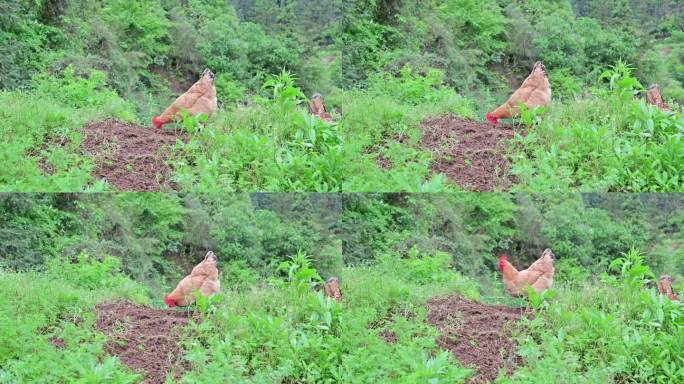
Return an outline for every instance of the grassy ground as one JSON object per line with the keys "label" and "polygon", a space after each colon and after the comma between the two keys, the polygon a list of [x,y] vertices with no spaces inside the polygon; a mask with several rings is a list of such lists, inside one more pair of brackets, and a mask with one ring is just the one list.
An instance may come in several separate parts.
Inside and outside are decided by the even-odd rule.
{"label": "grassy ground", "polygon": [[[330,109],[343,111],[332,126],[308,115],[302,103],[305,98],[290,75],[283,73],[268,82],[271,98],[254,97],[249,105],[225,107],[205,126],[191,119],[175,128],[189,135],[186,143],[179,143],[166,160],[174,170],[172,177],[182,191],[206,191],[218,188],[229,191],[428,191],[459,190],[459,186],[430,170],[432,154],[421,146],[420,122],[426,118],[449,114],[477,120],[487,108],[461,96],[442,83],[440,71],[419,75],[406,70],[400,78],[378,77],[366,91],[334,91],[327,100]],[[596,87],[583,97],[558,103],[545,116],[531,110],[518,121],[528,133],[503,146],[518,182],[512,189],[540,191],[576,189],[590,191],[681,191],[684,185],[684,143],[682,139],[684,124],[680,113],[664,113],[632,98],[640,88],[628,67],[619,66],[609,73],[611,84]],[[0,94],[0,103],[10,106],[1,112],[3,144],[0,148],[0,156],[8,166],[0,170],[0,184],[5,191],[71,191],[113,189],[90,176],[96,159],[81,149],[83,134],[80,128],[87,122],[112,117],[141,123],[147,130],[148,123],[138,121],[133,107],[107,88],[102,77],[95,72],[88,80],[67,75],[63,79],[49,78],[38,84],[35,93],[5,92]],[[389,166],[381,167],[381,159],[388,161]]]}
{"label": "grassy ground", "polygon": [[[402,260],[387,256],[374,267],[347,268],[341,276],[344,300],[341,306],[310,289],[316,275],[304,258],[294,258],[288,266],[289,275],[269,278],[263,283],[245,285],[226,280],[222,302],[203,308],[202,322],[187,326],[182,342],[190,366],[179,381],[190,383],[230,379],[236,382],[427,382],[446,383],[463,382],[472,373],[446,352],[436,347],[437,330],[425,322],[427,298],[445,294],[458,295],[489,303],[521,305],[504,294],[497,277],[485,276],[473,281],[451,271],[438,255]],[[683,344],[684,309],[680,303],[672,303],[642,285],[650,272],[636,252],[632,252],[613,263],[615,272],[593,279],[580,268],[563,265],[558,271],[553,294],[531,300],[537,316],[519,323],[514,334],[524,363],[509,378],[501,377],[499,383],[559,382],[592,383],[676,382],[684,377],[681,352]],[[83,262],[64,278],[55,278],[54,273],[64,273],[63,266],[56,264],[46,273],[0,273],[2,328],[0,382],[61,382],[66,381],[127,383],[141,380],[114,358],[103,353],[104,336],[94,330],[93,306],[99,302],[124,299],[161,306],[156,292],[149,296],[148,290],[117,273],[114,264]],[[386,342],[379,333],[387,329],[397,336],[395,343]],[[55,337],[65,341],[60,349],[50,343]]]}

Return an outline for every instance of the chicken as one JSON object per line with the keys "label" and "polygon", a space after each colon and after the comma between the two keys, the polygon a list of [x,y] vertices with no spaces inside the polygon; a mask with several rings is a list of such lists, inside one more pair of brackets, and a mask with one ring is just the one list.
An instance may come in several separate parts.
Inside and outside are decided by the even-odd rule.
{"label": "chicken", "polygon": [[647,99],[648,103],[654,105],[659,109],[664,112],[669,112],[669,110],[665,104],[661,95],[659,86],[656,84],[652,84],[654,85],[649,86],[647,92]]}
{"label": "chicken", "polygon": [[528,287],[532,287],[535,292],[540,293],[551,288],[553,283],[554,267],[554,260],[555,256],[551,250],[547,248],[539,259],[532,264],[527,270],[519,271],[510,263],[507,260],[507,255],[502,255],[499,259],[498,266],[502,273],[504,285],[510,294],[516,296],[522,296],[526,294]]}
{"label": "chicken", "polygon": [[330,122],[332,119],[329,113],[328,113],[324,104],[322,96],[319,93],[313,94],[309,100],[309,112],[313,115],[318,117],[326,122]]}
{"label": "chicken", "polygon": [[658,292],[663,295],[667,296],[671,301],[676,301],[677,299],[672,287],[672,281],[671,277],[667,275],[663,275],[658,279],[656,283]]}
{"label": "chicken", "polygon": [[492,112],[486,113],[486,120],[495,126],[498,122],[498,119],[503,119],[515,117],[519,114],[519,104],[521,103],[530,109],[537,107],[547,107],[551,105],[551,87],[547,76],[545,67],[541,62],[537,62],[534,67],[531,73],[523,83],[519,89],[502,105]]}
{"label": "chicken", "polygon": [[152,121],[153,126],[161,129],[163,125],[175,121],[179,116],[182,111],[186,111],[191,117],[201,113],[210,116],[216,111],[217,107],[216,91],[214,83],[214,74],[207,68],[203,73],[201,78],[185,93],[177,98],[160,116],[153,116]]}
{"label": "chicken", "polygon": [[164,301],[169,307],[182,306],[187,306],[191,304],[195,301],[194,291],[197,290],[204,296],[210,296],[220,291],[220,284],[217,266],[217,257],[213,252],[209,251],[202,262],[195,266],[190,274],[182,279],[175,289],[169,294],[164,296]]}
{"label": "chicken", "polygon": [[333,298],[336,302],[341,303],[342,301],[342,296],[339,284],[339,280],[335,277],[330,277],[326,282],[324,286],[324,292],[326,296]]}

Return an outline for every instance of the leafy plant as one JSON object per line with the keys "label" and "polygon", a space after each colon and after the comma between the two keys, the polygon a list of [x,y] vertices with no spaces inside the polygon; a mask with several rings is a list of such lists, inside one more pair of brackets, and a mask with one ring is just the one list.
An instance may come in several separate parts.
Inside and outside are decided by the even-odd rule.
{"label": "leafy plant", "polygon": [[529,128],[537,124],[541,121],[542,116],[546,113],[546,108],[542,107],[536,107],[531,109],[527,108],[524,104],[520,103],[518,107],[520,112],[519,119],[522,124],[523,125]]}
{"label": "leafy plant", "polygon": [[216,312],[217,307],[223,299],[223,295],[219,293],[208,296],[205,296],[197,289],[193,291],[193,295],[195,299],[195,308],[203,315],[205,315]]}
{"label": "leafy plant", "polygon": [[183,110],[180,112],[181,118],[181,123],[183,130],[191,134],[193,134],[200,130],[201,125],[207,122],[209,118],[207,115],[200,113],[193,116],[190,116],[187,111]]}
{"label": "leafy plant", "polygon": [[620,276],[631,285],[638,286],[642,285],[650,279],[654,281],[655,277],[648,266],[644,264],[645,258],[643,254],[638,250],[632,247],[627,253],[624,253],[622,257],[617,258],[610,263],[609,270],[615,271],[619,272]]}
{"label": "leafy plant", "polygon": [[538,293],[531,287],[527,287],[527,297],[529,301],[531,308],[537,311],[546,310],[550,307],[550,300],[557,296],[557,292],[551,289]]}
{"label": "leafy plant", "polygon": [[279,271],[286,273],[288,281],[294,286],[298,288],[312,288],[321,283],[322,279],[311,265],[311,260],[303,251],[298,251],[296,255],[290,257],[290,260],[281,262],[278,267]]}

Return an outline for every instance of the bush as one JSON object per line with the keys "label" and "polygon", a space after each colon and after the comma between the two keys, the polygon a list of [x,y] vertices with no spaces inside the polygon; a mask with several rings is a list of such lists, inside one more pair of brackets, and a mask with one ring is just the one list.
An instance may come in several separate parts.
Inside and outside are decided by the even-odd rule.
{"label": "bush", "polygon": [[[197,48],[207,66],[219,75],[224,74],[229,76],[237,81],[248,84],[250,88],[255,89],[263,83],[269,74],[277,73],[284,69],[292,69],[298,64],[300,48],[284,36],[276,37],[269,36],[260,25],[247,22],[240,22],[232,8],[224,8],[213,12],[213,18],[203,21],[202,26],[197,30],[199,35]],[[234,37],[240,35],[240,40]]]}
{"label": "bush", "polygon": [[106,255],[99,261],[82,252],[74,263],[56,258],[51,259],[47,264],[47,275],[53,279],[62,279],[70,282],[75,286],[90,289],[118,287],[133,282],[121,273],[121,262],[118,258]]}
{"label": "bush", "polygon": [[62,232],[64,223],[68,218],[68,214],[55,208],[52,204],[56,197],[48,195],[26,195],[18,194],[10,195],[0,195],[0,267],[23,271],[32,269],[34,266],[43,264],[48,257],[57,255],[56,241]]}
{"label": "bush", "polygon": [[[125,110],[133,110],[132,104],[126,102],[119,97],[117,93],[107,87],[107,80],[104,72],[91,69],[82,77],[77,75],[73,66],[68,66],[64,71],[61,77],[51,76],[46,74],[42,74],[33,79],[33,89],[36,94],[60,101],[64,105],[77,108],[93,107],[104,108],[119,108]],[[133,118],[129,114],[129,119]]]}

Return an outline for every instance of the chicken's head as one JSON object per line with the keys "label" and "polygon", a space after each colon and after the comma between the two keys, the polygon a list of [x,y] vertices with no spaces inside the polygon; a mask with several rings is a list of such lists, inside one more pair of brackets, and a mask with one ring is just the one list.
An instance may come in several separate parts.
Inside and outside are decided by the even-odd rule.
{"label": "chicken's head", "polygon": [[500,256],[498,260],[498,268],[501,270],[499,271],[503,271],[505,264],[507,261],[508,255],[504,254]]}
{"label": "chicken's head", "polygon": [[206,255],[204,260],[207,261],[211,262],[216,263],[218,260],[217,256],[211,251],[208,251],[208,252]]}
{"label": "chicken's head", "polygon": [[164,301],[167,306],[171,308],[175,307],[176,305],[175,300],[171,298],[167,295],[164,296]]}
{"label": "chicken's head", "polygon": [[490,123],[494,125],[497,125],[498,123],[498,118],[494,116],[491,112],[488,112],[486,115],[486,120]]}
{"label": "chicken's head", "polygon": [[160,129],[162,128],[164,124],[163,123],[158,117],[159,116],[153,116],[152,119],[152,124],[155,128]]}
{"label": "chicken's head", "polygon": [[205,69],[202,75],[203,78],[207,78],[213,82],[215,78],[215,76],[213,72],[209,69]]}

